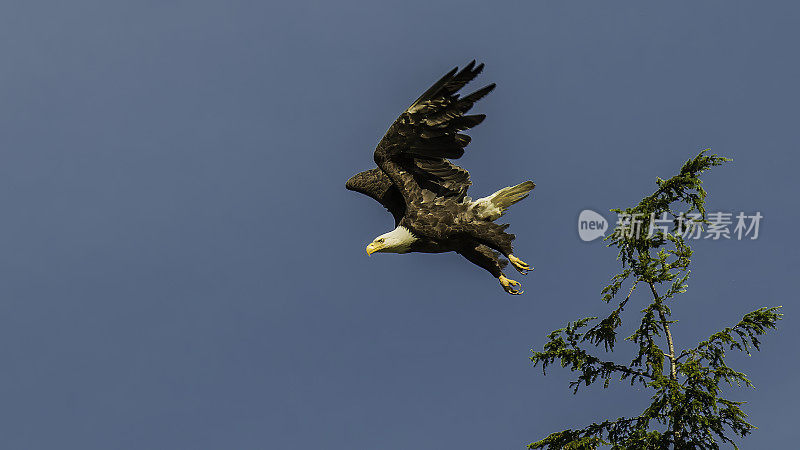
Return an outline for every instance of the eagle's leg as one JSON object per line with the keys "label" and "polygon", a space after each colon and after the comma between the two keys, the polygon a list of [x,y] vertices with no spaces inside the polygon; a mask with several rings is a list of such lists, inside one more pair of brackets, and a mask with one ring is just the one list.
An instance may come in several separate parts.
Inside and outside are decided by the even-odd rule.
{"label": "eagle's leg", "polygon": [[512,254],[508,254],[507,257],[509,261],[515,269],[521,273],[521,274],[526,275],[528,271],[533,270],[531,266],[526,263]]}
{"label": "eagle's leg", "polygon": [[511,286],[519,286],[520,283],[512,279],[507,278],[503,275],[499,275],[498,279],[501,285],[506,292],[513,295],[520,295],[525,291],[521,290],[516,290]]}
{"label": "eagle's leg", "polygon": [[522,274],[526,275],[529,270],[532,270],[532,267],[520,259],[513,255],[512,242],[516,235],[504,232],[508,225],[499,225],[491,222],[473,223],[468,231],[474,239],[489,247],[498,251],[508,258],[513,267]]}
{"label": "eagle's leg", "polygon": [[502,272],[505,261],[501,261],[498,257],[499,255],[483,244],[478,244],[473,242],[472,245],[468,245],[458,250],[458,253],[465,257],[471,262],[485,269],[498,279],[501,285],[506,292],[513,295],[521,294],[524,291],[515,289],[511,286],[519,286],[520,282],[506,278]]}

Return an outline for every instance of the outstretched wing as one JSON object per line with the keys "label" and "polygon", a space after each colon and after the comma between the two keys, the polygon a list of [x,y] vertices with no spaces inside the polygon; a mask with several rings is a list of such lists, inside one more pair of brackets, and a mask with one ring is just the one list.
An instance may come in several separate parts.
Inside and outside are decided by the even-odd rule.
{"label": "outstretched wing", "polygon": [[374,199],[380,203],[393,215],[396,226],[400,221],[405,213],[406,208],[404,200],[399,191],[389,178],[378,168],[374,168],[356,174],[347,181],[346,186],[348,190],[355,191],[366,195]]}
{"label": "outstretched wing", "polygon": [[470,141],[469,136],[459,133],[480,124],[485,118],[485,114],[465,115],[475,103],[494,89],[494,83],[462,98],[456,93],[483,70],[483,64],[476,65],[474,60],[460,71],[454,68],[426,91],[393,123],[375,150],[374,157],[377,164],[397,188],[406,203],[435,201],[442,198],[452,198],[458,201],[463,199],[471,182],[467,171],[448,160],[460,158]]}

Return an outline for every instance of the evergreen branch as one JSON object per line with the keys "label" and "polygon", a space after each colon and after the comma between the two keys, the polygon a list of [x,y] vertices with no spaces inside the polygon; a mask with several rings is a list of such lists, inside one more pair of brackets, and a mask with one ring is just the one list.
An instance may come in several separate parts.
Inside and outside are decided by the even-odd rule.
{"label": "evergreen branch", "polygon": [[[624,300],[620,302],[618,306],[612,313],[589,330],[583,336],[582,341],[588,341],[597,346],[603,343],[606,351],[612,351],[616,342],[616,329],[622,325],[621,315],[627,303],[630,299],[639,281],[640,280],[636,280],[631,287],[628,294]],[[620,289],[617,287],[614,293]],[[610,286],[603,290],[605,292]]]}
{"label": "evergreen branch", "polygon": [[543,351],[536,351],[532,350],[533,354],[530,358],[535,367],[541,363],[544,375],[546,375],[546,368],[557,360],[559,360],[561,367],[568,367],[572,371],[577,371],[581,372],[577,379],[569,383],[573,393],[577,392],[581,384],[590,385],[600,378],[604,379],[604,388],[608,386],[615,373],[620,375],[620,380],[630,379],[632,385],[637,382],[645,384],[647,379],[653,379],[652,375],[642,371],[613,362],[599,359],[580,347],[580,343],[586,340],[586,335],[578,331],[594,318],[586,318],[569,324],[565,327],[548,334],[549,341],[544,345]]}
{"label": "evergreen branch", "polygon": [[[658,187],[654,193],[646,197],[635,206],[627,209],[612,209],[611,211],[620,214],[643,217],[660,216],[665,213],[672,215],[676,230],[680,228],[680,222],[676,219],[681,215],[671,208],[674,203],[685,203],[690,207],[686,213],[697,211],[700,215],[700,222],[706,222],[705,200],[707,193],[702,186],[700,175],[711,168],[722,164],[730,159],[707,153],[709,148],[700,152],[696,157],[689,160],[683,165],[678,174],[667,180],[657,178],[656,183]],[[622,261],[623,267],[627,267],[643,269],[638,263],[637,254],[643,252],[649,253],[649,249],[661,247],[667,238],[663,235],[657,234],[650,236],[649,226],[633,237],[617,232],[611,234],[605,239],[610,241],[608,246],[616,246],[618,250],[618,258]],[[648,234],[647,238],[641,235]]]}
{"label": "evergreen branch", "polygon": [[781,306],[775,307],[763,307],[744,315],[741,321],[732,327],[728,327],[710,336],[708,340],[700,342],[695,348],[685,351],[682,356],[689,356],[706,361],[713,367],[724,366],[725,349],[726,345],[729,350],[740,350],[751,356],[750,347],[760,350],[760,343],[759,336],[765,335],[768,330],[776,329],[778,320],[782,320],[783,314],[779,313]]}
{"label": "evergreen branch", "polygon": [[554,433],[541,440],[528,445],[528,449],[538,449],[545,448],[551,450],[583,450],[596,449],[601,445],[610,445],[621,442],[626,442],[625,446],[612,445],[612,448],[668,448],[668,441],[663,434],[657,431],[648,431],[649,424],[652,419],[645,414],[632,418],[622,417],[612,421],[606,421],[599,423],[595,423],[578,430],[569,429]]}

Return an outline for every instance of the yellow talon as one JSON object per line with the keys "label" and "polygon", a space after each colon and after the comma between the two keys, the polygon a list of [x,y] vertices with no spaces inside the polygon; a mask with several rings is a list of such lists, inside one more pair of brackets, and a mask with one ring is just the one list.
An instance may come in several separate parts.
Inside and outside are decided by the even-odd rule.
{"label": "yellow talon", "polygon": [[512,254],[508,254],[508,259],[514,268],[522,274],[526,275],[528,271],[533,270],[533,268],[523,261]]}
{"label": "yellow talon", "polygon": [[523,293],[523,290],[516,290],[511,286],[520,286],[521,284],[514,280],[506,278],[504,275],[499,275],[498,279],[501,285],[506,292],[513,295],[518,295]]}

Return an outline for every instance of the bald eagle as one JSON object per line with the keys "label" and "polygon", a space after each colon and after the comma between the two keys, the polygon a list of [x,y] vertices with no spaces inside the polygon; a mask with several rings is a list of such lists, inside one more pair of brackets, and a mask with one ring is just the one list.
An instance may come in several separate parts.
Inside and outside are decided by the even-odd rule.
{"label": "bald eagle", "polygon": [[504,188],[488,196],[474,201],[465,195],[471,183],[468,171],[449,161],[461,157],[471,137],[460,133],[481,123],[486,115],[465,115],[475,103],[494,89],[494,83],[461,98],[458,91],[479,74],[485,66],[473,60],[460,71],[456,67],[441,78],[406,109],[389,128],[374,152],[375,168],[358,173],[347,181],[346,188],[366,195],[378,201],[394,216],[396,229],[375,238],[366,248],[368,255],[377,252],[405,253],[412,252],[437,253],[455,251],[492,274],[508,294],[521,294],[520,283],[505,276],[502,270],[508,263],[499,256],[504,255],[514,268],[524,275],[532,267],[513,255],[512,242],[516,235],[504,232],[508,226],[494,223],[513,204],[527,197],[536,184],[530,181]]}

